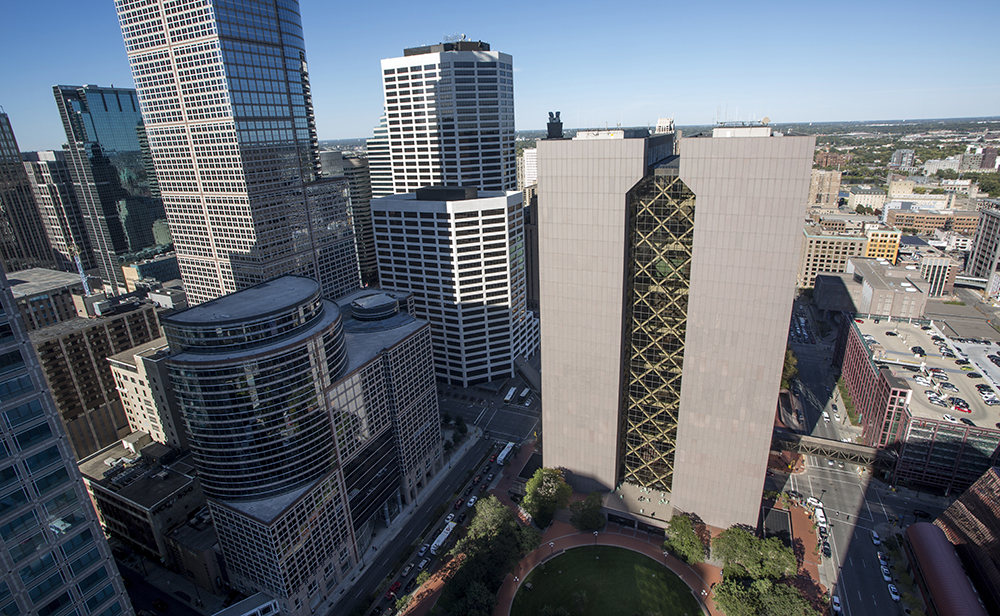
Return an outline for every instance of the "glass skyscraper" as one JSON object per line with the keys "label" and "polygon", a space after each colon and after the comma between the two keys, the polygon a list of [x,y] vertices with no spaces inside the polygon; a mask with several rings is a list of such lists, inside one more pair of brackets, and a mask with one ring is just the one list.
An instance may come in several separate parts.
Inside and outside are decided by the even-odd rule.
{"label": "glass skyscraper", "polygon": [[133,613],[119,574],[84,486],[69,444],[5,276],[0,267],[0,540],[0,614],[7,616],[31,615],[60,616],[119,616]]}
{"label": "glass skyscraper", "polygon": [[93,252],[106,286],[113,293],[124,292],[126,286],[117,256],[153,246],[152,223],[165,217],[162,202],[156,195],[156,177],[149,175],[142,145],[144,128],[135,90],[124,88],[105,88],[92,85],[82,86],[56,85],[53,91],[67,138],[65,148],[73,182]]}
{"label": "glass skyscraper", "polygon": [[7,115],[0,110],[0,252],[10,272],[37,267],[55,267],[55,258],[51,248],[33,195],[33,191],[21,160],[21,156]]}
{"label": "glass skyscraper", "polygon": [[359,274],[349,210],[348,184],[344,179],[322,179],[298,3],[294,0],[178,2],[138,0],[117,0],[116,5],[185,288],[190,303],[197,304],[289,272],[318,279],[327,297],[337,297],[359,286]]}

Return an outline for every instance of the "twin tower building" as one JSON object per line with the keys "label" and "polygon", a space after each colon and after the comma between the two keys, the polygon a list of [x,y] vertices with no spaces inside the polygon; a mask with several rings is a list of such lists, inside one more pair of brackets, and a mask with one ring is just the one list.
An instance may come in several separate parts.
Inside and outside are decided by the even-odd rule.
{"label": "twin tower building", "polygon": [[541,349],[544,465],[563,468],[575,488],[607,492],[606,505],[628,519],[659,526],[676,510],[696,513],[710,525],[755,524],[782,366],[814,140],[781,134],[765,124],[726,126],[682,140],[672,131],[600,130],[565,139],[558,132],[538,143],[537,244],[540,314],[527,310],[526,264],[535,258],[525,238],[525,204],[515,187],[512,59],[481,42],[462,41],[406,50],[403,57],[382,61],[385,119],[370,147],[373,193],[371,212],[382,289],[360,289],[354,214],[346,181],[322,176],[298,2],[117,0],[116,4],[159,188],[191,308],[162,319],[171,354],[166,363],[232,578],[241,591],[269,594],[284,614],[324,613],[341,595],[367,550],[375,520],[392,521],[441,469],[442,441],[434,378],[465,386],[509,377],[517,359]]}

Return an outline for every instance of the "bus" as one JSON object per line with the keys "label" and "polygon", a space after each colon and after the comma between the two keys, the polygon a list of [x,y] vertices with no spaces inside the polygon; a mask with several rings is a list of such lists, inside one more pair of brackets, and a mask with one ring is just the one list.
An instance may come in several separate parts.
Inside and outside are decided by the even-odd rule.
{"label": "bus", "polygon": [[430,553],[433,555],[437,555],[439,550],[445,545],[450,535],[457,525],[457,522],[448,522],[444,528],[432,544],[430,548]]}
{"label": "bus", "polygon": [[517,391],[516,387],[512,387],[505,396],[504,401],[505,404],[509,404],[513,399],[516,395]]}
{"label": "bus", "polygon": [[501,466],[505,464],[511,453],[514,447],[514,443],[509,441],[496,460],[497,464]]}
{"label": "bus", "polygon": [[530,388],[525,387],[520,393],[519,398],[522,403],[527,399],[531,392]]}

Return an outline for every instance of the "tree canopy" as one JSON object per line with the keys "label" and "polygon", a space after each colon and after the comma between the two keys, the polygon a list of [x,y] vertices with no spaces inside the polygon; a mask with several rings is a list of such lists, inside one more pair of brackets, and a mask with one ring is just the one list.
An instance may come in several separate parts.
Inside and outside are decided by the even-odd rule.
{"label": "tree canopy", "polygon": [[666,539],[663,544],[664,548],[673,553],[686,563],[693,564],[702,562],[706,555],[706,547],[695,531],[694,522],[688,515],[680,514],[675,514],[669,522],[666,531]]}
{"label": "tree canopy", "polygon": [[718,535],[712,542],[712,556],[723,562],[723,573],[725,577],[750,578],[755,580],[764,579],[780,579],[794,574],[797,569],[797,560],[792,550],[788,548],[777,538],[761,539],[743,528],[731,527]]}
{"label": "tree canopy", "polygon": [[790,389],[791,381],[798,375],[797,358],[794,353],[789,347],[786,351],[783,368],[781,382],[780,386],[785,389]]}
{"label": "tree canopy", "polygon": [[583,500],[570,503],[570,520],[572,525],[580,532],[586,532],[598,530],[604,527],[606,523],[606,516],[600,512],[603,505],[601,492],[592,492]]}
{"label": "tree canopy", "polygon": [[561,470],[543,467],[538,469],[526,485],[526,493],[522,503],[523,508],[534,518],[536,524],[541,528],[547,527],[551,523],[555,510],[566,507],[572,493],[572,488],[566,483]]}

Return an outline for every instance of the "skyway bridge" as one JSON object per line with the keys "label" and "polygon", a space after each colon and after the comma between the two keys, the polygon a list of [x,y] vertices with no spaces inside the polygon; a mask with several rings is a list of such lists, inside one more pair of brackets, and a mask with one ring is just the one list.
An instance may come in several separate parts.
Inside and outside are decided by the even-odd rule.
{"label": "skyway bridge", "polygon": [[891,471],[895,467],[897,456],[894,452],[874,448],[854,443],[847,443],[834,440],[799,434],[782,428],[775,428],[772,437],[772,450],[789,451],[831,459],[879,470]]}

